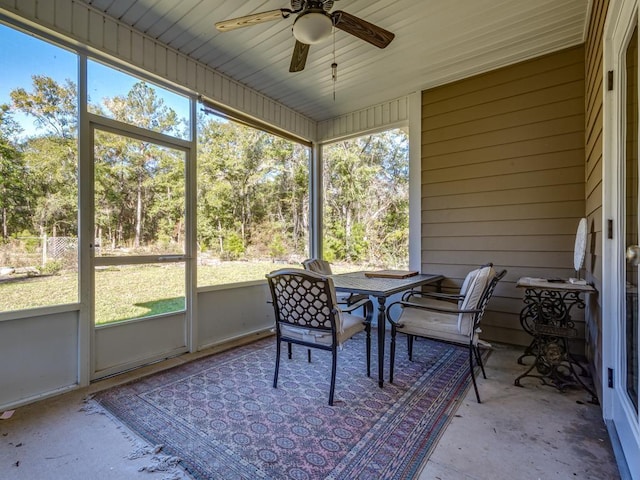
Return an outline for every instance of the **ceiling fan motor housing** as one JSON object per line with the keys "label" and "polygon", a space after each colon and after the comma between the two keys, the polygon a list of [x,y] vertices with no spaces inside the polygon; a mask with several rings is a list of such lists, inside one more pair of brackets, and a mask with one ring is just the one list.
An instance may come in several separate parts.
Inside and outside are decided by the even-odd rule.
{"label": "ceiling fan motor housing", "polygon": [[309,45],[317,44],[328,38],[331,34],[333,26],[333,19],[321,8],[313,8],[311,7],[300,13],[293,23],[293,34],[296,39],[302,43]]}
{"label": "ceiling fan motor housing", "polygon": [[306,7],[309,8],[318,8],[322,9],[327,12],[331,10],[334,4],[334,0],[291,0],[291,8],[294,12],[298,12],[302,10]]}

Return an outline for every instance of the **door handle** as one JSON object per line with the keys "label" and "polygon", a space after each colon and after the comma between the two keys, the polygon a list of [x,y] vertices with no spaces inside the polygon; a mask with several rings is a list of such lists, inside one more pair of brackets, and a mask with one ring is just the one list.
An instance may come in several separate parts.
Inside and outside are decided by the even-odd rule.
{"label": "door handle", "polygon": [[627,262],[636,265],[640,264],[640,246],[636,245],[631,245],[627,247],[626,254],[626,258]]}

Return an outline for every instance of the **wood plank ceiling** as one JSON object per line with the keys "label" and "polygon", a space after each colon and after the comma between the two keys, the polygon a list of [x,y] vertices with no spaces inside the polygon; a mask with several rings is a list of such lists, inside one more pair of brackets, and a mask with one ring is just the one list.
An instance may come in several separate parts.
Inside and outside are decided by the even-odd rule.
{"label": "wood plank ceiling", "polygon": [[289,73],[289,64],[295,40],[291,32],[293,18],[279,20],[221,33],[213,27],[216,21],[291,6],[287,0],[81,0],[92,7],[250,87],[316,121],[321,121],[441,84],[578,44],[583,42],[585,20],[590,7],[590,0],[423,0],[336,0],[333,10],[343,10],[393,32],[397,36],[386,49],[381,50],[340,30],[335,33],[335,58],[338,65],[338,79],[334,86],[331,76],[334,41],[312,46],[303,72]]}

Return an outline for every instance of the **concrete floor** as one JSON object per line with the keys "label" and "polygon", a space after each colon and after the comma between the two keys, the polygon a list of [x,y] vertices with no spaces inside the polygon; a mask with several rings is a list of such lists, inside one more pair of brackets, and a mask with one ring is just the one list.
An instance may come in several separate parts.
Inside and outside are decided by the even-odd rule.
{"label": "concrete floor", "polygon": [[[478,381],[483,404],[476,404],[473,388],[469,391],[424,468],[419,480],[526,480],[581,479],[614,480],[619,478],[611,447],[599,407],[588,403],[589,395],[577,389],[562,394],[551,387],[540,386],[535,379],[523,379],[524,388],[515,387],[512,380],[525,369],[515,362],[521,350],[503,346],[495,346],[487,366],[487,379]],[[0,478],[4,480],[45,480],[49,479],[80,480],[130,480],[141,479],[177,480],[189,478],[161,452],[153,452],[127,428],[85,400],[91,393],[154,371],[179,364],[209,352],[174,359],[99,383],[83,389],[17,409],[9,420],[0,420]]]}
{"label": "concrete floor", "polygon": [[569,389],[562,393],[552,387],[540,385],[539,379],[522,378],[522,387],[515,387],[512,381],[528,368],[516,363],[522,350],[496,344],[487,364],[487,378],[479,381],[482,404],[477,403],[471,388],[426,464],[419,480],[533,480],[572,479],[615,480],[620,478],[600,407],[589,403],[591,396],[583,390]]}

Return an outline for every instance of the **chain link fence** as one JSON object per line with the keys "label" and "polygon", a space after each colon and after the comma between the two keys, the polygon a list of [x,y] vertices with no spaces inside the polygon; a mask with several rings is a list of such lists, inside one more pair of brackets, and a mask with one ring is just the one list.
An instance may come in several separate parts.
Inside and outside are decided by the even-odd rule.
{"label": "chain link fence", "polygon": [[0,244],[0,268],[6,269],[11,268],[20,270],[25,269],[41,270],[53,267],[57,270],[61,269],[70,270],[77,269],[78,243],[77,237],[22,236],[10,239],[6,242]]}

